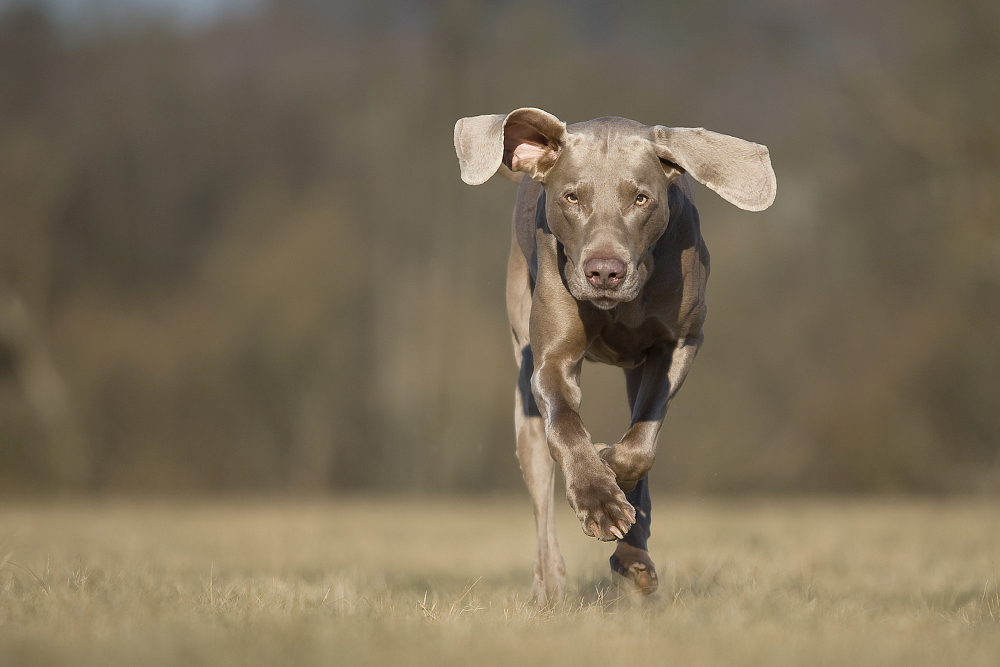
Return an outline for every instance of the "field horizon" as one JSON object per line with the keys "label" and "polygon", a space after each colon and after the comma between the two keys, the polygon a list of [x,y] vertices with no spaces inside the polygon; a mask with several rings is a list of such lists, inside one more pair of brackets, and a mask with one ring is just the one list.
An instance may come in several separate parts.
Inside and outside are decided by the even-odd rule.
{"label": "field horizon", "polygon": [[994,499],[862,498],[655,498],[650,550],[660,575],[660,591],[642,600],[615,587],[606,563],[613,547],[584,536],[566,504],[559,502],[558,530],[567,566],[567,600],[555,610],[538,610],[529,603],[534,533],[530,503],[525,497],[457,498],[168,499],[12,500],[0,502],[0,663],[7,665],[66,664],[80,665],[469,664],[601,664],[623,659],[678,665],[994,665],[1000,658],[1000,598],[996,580],[1000,519]]}

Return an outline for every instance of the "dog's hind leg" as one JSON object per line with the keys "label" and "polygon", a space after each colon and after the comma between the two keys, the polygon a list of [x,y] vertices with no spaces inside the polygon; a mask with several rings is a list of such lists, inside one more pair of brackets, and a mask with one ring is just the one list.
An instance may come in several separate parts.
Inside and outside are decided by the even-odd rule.
{"label": "dog's hind leg", "polygon": [[521,370],[516,390],[515,425],[517,436],[517,455],[525,482],[534,505],[537,539],[537,548],[534,566],[532,593],[535,603],[540,606],[553,606],[562,600],[565,582],[565,566],[557,541],[554,514],[554,490],[555,466],[548,449],[543,422],[530,389],[530,378],[533,366],[530,347],[526,346],[519,353]]}

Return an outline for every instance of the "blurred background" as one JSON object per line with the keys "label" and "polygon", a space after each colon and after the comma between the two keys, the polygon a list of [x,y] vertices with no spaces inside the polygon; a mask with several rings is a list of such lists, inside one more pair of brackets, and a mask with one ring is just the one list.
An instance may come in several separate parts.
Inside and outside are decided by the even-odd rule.
{"label": "blurred background", "polygon": [[[521,489],[512,426],[514,368],[503,300],[514,186],[499,177],[478,188],[462,185],[451,139],[456,118],[537,105],[570,122],[616,114],[651,124],[703,127],[769,145],[779,185],[775,206],[758,215],[739,211],[699,185],[703,229],[713,260],[706,344],[667,418],[652,479],[653,492],[706,494],[836,492],[993,493],[1000,488],[1000,7],[994,0],[702,0],[698,3],[493,0],[214,0],[0,1],[0,496],[65,492],[503,492]],[[617,441],[629,419],[620,370],[586,366],[583,414],[596,440]]]}

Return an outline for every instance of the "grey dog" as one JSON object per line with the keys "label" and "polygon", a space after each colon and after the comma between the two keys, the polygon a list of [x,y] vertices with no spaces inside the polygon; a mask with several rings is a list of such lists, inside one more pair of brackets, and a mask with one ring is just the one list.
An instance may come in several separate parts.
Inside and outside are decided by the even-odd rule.
{"label": "grey dog", "polygon": [[[514,213],[506,292],[515,356],[521,372],[515,390],[516,453],[534,506],[537,534],[532,597],[538,605],[556,605],[563,597],[566,570],[556,539],[553,508],[554,462],[558,463],[565,477],[567,497],[586,534],[604,541],[618,540],[610,566],[645,594],[657,589],[657,576],[646,546],[650,531],[650,500],[646,476],[654,461],[658,434],[669,403],[682,384],[703,340],[709,260],[694,202],[692,177],[742,209],[761,212],[775,200],[776,182],[767,147],[700,128],[649,126],[624,118],[606,117],[571,125],[538,108],[521,108],[506,114],[467,117],[456,122],[454,140],[464,182],[477,186],[498,172],[520,179]],[[593,443],[579,415],[581,366],[584,359],[623,367],[632,419],[630,428],[616,445]]]}

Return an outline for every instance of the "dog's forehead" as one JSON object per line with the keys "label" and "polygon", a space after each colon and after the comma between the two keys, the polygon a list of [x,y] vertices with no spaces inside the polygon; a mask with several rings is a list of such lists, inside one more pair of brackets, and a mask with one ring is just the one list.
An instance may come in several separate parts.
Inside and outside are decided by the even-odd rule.
{"label": "dog's forehead", "polygon": [[593,169],[606,170],[609,162],[614,164],[615,170],[623,175],[630,171],[641,170],[657,163],[652,142],[652,128],[632,120],[618,117],[604,117],[567,126],[566,161],[574,163],[577,169]]}
{"label": "dog's forehead", "polygon": [[606,135],[635,136],[648,138],[652,128],[636,121],[622,117],[606,116],[587,121],[572,124],[567,126],[568,131],[575,134]]}

